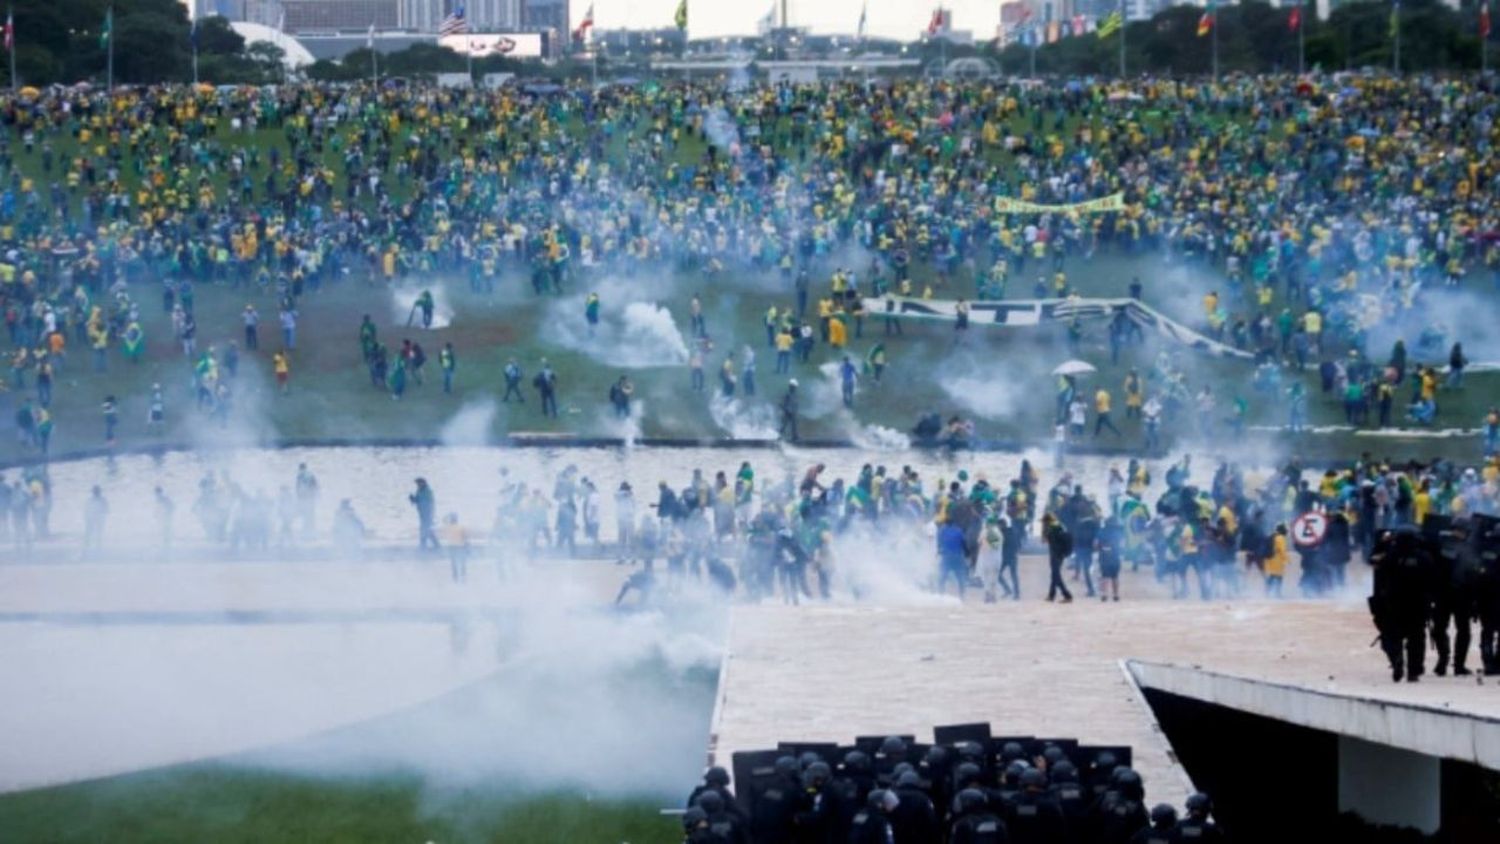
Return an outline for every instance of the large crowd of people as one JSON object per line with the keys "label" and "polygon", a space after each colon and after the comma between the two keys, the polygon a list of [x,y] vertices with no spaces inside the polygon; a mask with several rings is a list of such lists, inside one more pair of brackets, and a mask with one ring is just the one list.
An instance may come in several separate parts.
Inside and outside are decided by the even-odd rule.
{"label": "large crowd of people", "polygon": [[[839,361],[843,337],[863,333],[863,295],[1005,298],[1069,296],[1073,268],[1103,252],[1158,255],[1207,270],[1196,328],[1259,356],[1255,387],[1285,406],[1291,429],[1306,425],[1306,400],[1285,370],[1321,367],[1324,390],[1354,424],[1482,425],[1493,449],[1500,417],[1448,419],[1438,388],[1462,389],[1468,327],[1426,318],[1430,302],[1500,284],[1500,218],[1495,197],[1494,98],[1488,78],[1238,76],[1217,84],[1162,80],[1027,87],[991,82],[898,81],[869,85],[654,85],[468,92],[415,85],[294,85],[233,90],[181,86],[58,90],[0,97],[0,300],[10,345],[7,387],[16,399],[19,434],[31,448],[48,450],[54,390],[77,389],[117,395],[106,372],[160,342],[180,348],[203,412],[230,414],[240,356],[266,355],[282,390],[295,369],[300,300],[327,285],[426,283],[435,273],[468,278],[474,291],[493,293],[502,276],[528,275],[536,292],[578,290],[594,275],[640,276],[668,268],[715,282],[749,274],[782,278],[787,299],[764,319],[777,357],[823,342]],[[1168,360],[1146,372],[1130,407],[1211,419],[1237,413]],[[371,374],[399,396],[421,348],[387,349],[371,337]],[[1064,205],[1120,193],[1124,210],[1015,216],[1000,212],[1003,198]],[[249,298],[242,326],[198,326],[194,304],[201,295]],[[141,311],[160,300],[174,336],[147,336]],[[1387,353],[1389,324],[1421,326]],[[866,366],[885,366],[885,344],[868,350]],[[59,379],[63,365],[101,376]],[[870,264],[848,267],[851,248]],[[279,344],[257,330],[272,321]]]}

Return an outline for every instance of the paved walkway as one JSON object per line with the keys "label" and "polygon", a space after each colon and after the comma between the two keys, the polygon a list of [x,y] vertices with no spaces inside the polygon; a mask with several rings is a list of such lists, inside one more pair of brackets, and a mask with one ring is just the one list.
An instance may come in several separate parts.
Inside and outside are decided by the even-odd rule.
{"label": "paved walkway", "polygon": [[1374,633],[1366,611],[1356,602],[1179,602],[1148,600],[1098,606],[1087,603],[1053,605],[1041,602],[937,608],[819,607],[737,607],[734,612],[712,741],[715,761],[727,765],[734,751],[774,747],[778,741],[849,741],[857,735],[911,733],[930,741],[932,726],[986,720],[997,734],[1075,737],[1086,743],[1132,745],[1151,800],[1180,803],[1189,786],[1148,711],[1121,670],[1120,660],[1132,658],[1196,667],[1343,694],[1366,696],[1491,715],[1500,712],[1500,684],[1482,684],[1474,678],[1430,678],[1419,684],[1392,684],[1380,651],[1367,647]]}

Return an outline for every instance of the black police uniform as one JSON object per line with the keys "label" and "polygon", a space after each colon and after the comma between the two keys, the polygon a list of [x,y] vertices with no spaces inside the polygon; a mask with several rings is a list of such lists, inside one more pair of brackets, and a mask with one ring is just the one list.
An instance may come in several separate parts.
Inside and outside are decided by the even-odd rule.
{"label": "black police uniform", "polygon": [[1392,667],[1393,679],[1399,681],[1403,676],[1414,683],[1423,672],[1425,649],[1425,629],[1431,602],[1432,559],[1421,536],[1412,528],[1404,527],[1397,530],[1384,532],[1377,539],[1370,561],[1374,567],[1373,593],[1368,600],[1381,645]]}

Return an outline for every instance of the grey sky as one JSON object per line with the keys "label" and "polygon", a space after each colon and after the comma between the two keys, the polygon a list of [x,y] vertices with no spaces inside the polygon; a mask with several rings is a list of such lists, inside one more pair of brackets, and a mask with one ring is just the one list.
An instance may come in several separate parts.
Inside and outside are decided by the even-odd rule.
{"label": "grey sky", "polygon": [[[689,0],[689,33],[693,38],[756,33],[758,21],[770,11],[775,0]],[[923,0],[868,0],[867,35],[913,40],[924,29],[939,3]],[[611,29],[628,26],[635,29],[671,26],[679,0],[594,0],[596,27]],[[854,34],[865,0],[787,0],[791,25],[809,27],[813,32],[831,34]],[[971,30],[978,39],[993,38],[999,19],[1000,0],[947,0],[942,7],[951,10],[954,30]],[[581,20],[589,7],[589,0],[571,0],[574,25]]]}

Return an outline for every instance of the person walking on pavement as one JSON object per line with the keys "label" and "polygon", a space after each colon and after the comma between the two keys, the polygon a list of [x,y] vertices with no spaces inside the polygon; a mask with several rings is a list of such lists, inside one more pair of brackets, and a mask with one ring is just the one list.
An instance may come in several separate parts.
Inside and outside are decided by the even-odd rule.
{"label": "person walking on pavement", "polygon": [[1047,601],[1053,601],[1060,592],[1063,603],[1071,603],[1072,597],[1062,577],[1062,568],[1072,551],[1072,539],[1067,530],[1054,514],[1048,512],[1043,519],[1043,535],[1048,547],[1050,579]]}
{"label": "person walking on pavement", "polygon": [[435,498],[433,491],[425,479],[420,477],[415,480],[416,489],[409,497],[409,502],[416,508],[419,520],[419,550],[431,549],[438,550],[440,545],[434,530]]}
{"label": "person walking on pavement", "polygon": [[781,402],[781,417],[778,435],[792,442],[798,441],[798,421],[797,417],[799,400],[798,391],[798,383],[796,379],[791,379]]}

